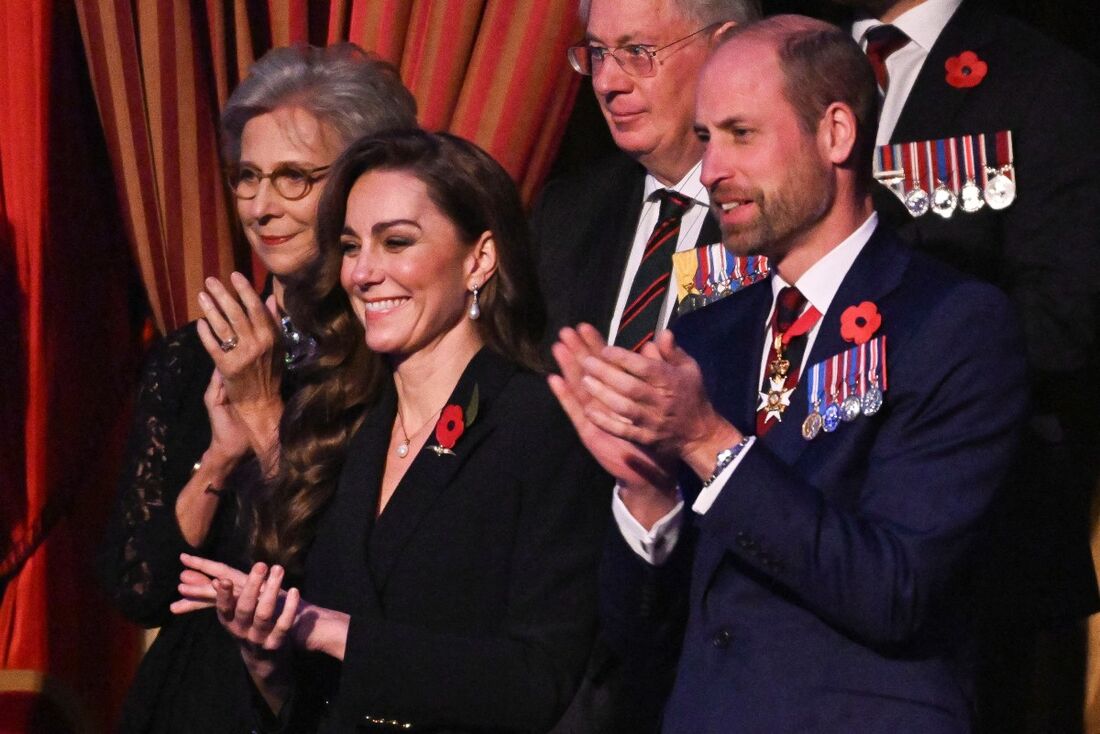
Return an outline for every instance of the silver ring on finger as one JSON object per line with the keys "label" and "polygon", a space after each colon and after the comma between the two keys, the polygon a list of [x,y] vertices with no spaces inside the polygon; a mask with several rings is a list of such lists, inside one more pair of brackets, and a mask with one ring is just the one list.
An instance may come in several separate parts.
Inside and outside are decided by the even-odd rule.
{"label": "silver ring on finger", "polygon": [[230,337],[219,342],[219,347],[223,352],[228,353],[237,347],[239,342],[238,336],[235,334]]}

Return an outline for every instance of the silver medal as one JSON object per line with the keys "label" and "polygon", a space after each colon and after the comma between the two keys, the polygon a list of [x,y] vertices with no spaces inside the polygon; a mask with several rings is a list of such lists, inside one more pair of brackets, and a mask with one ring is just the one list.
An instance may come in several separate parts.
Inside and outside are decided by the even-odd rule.
{"label": "silver medal", "polygon": [[872,416],[879,411],[883,403],[883,393],[877,384],[870,386],[861,399],[861,406],[863,414],[867,416]]}
{"label": "silver medal", "polygon": [[934,190],[932,195],[931,208],[934,213],[946,219],[951,217],[957,206],[958,202],[958,198],[952,190],[943,184],[938,184]]}
{"label": "silver medal", "polygon": [[974,213],[980,210],[984,206],[985,202],[983,198],[981,189],[975,181],[971,180],[967,180],[961,188],[961,201],[960,205],[963,210],[968,213]]}
{"label": "silver medal", "polygon": [[859,397],[855,394],[851,394],[842,401],[840,408],[840,417],[843,422],[852,422],[861,414],[861,402]]}
{"label": "silver medal", "polygon": [[993,210],[1001,210],[1009,206],[1014,200],[1016,196],[1016,187],[1014,182],[1001,171],[989,179],[984,194],[984,200]]}
{"label": "silver medal", "polygon": [[930,207],[930,199],[928,193],[919,188],[915,188],[906,194],[904,202],[912,217],[918,217],[927,213]]}

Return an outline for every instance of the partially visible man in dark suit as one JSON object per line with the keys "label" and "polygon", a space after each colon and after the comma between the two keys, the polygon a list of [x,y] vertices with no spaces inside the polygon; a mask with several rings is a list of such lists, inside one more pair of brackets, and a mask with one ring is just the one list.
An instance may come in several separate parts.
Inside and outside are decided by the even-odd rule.
{"label": "partially visible man in dark suit", "polygon": [[669,284],[671,253],[717,242],[720,234],[708,211],[708,196],[699,179],[700,144],[692,132],[692,108],[698,72],[721,29],[760,16],[759,0],[581,0],[579,14],[586,27],[584,43],[570,50],[570,62],[579,73],[591,75],[593,89],[619,153],[574,175],[549,182],[531,216],[538,246],[541,286],[548,303],[550,337],[561,327],[587,320],[614,342],[632,348],[641,345],[668,322],[677,290]]}
{"label": "partially visible man in dark suit", "polygon": [[[878,221],[870,196],[875,105],[874,78],[857,45],[835,26],[797,16],[780,16],[734,30],[703,68],[696,107],[696,130],[706,145],[701,170],[728,249],[738,255],[763,254],[773,262],[773,276],[685,317],[637,353],[605,345],[595,329],[564,330],[553,351],[563,371],[549,381],[589,449],[618,480],[614,509],[623,540],[609,550],[605,608],[615,631],[640,641],[668,632],[649,612],[658,597],[685,598],[689,613],[676,681],[664,715],[663,731],[688,734],[847,732],[972,732],[974,631],[970,605],[974,573],[986,550],[984,527],[1017,446],[1027,401],[1024,349],[1011,307],[1001,291],[909,249]],[[675,594],[691,575],[688,595]]]}
{"label": "partially visible man in dark suit", "polygon": [[[1018,731],[1081,731],[1085,643],[1080,619],[1100,608],[1088,539],[1091,495],[1097,479],[1098,367],[1097,353],[1100,259],[1100,75],[1090,63],[980,0],[835,0],[859,10],[850,30],[879,72],[881,103],[878,145],[942,140],[965,135],[985,135],[990,158],[1009,152],[992,150],[995,133],[1010,130],[1016,199],[1000,210],[980,199],[978,211],[968,213],[959,201],[951,216],[911,215],[884,186],[877,190],[876,201],[905,238],[923,250],[1006,290],[1023,324],[1031,372],[1033,409],[1027,420],[1028,438],[1004,504],[999,532],[1010,541],[986,578],[993,616],[987,619],[988,646],[980,688],[985,731],[1000,733]],[[923,188],[931,194],[935,183],[926,172]],[[979,160],[975,178],[982,180]]]}
{"label": "partially visible man in dark suit", "polygon": [[[570,62],[578,73],[591,76],[592,87],[618,152],[570,176],[549,181],[532,213],[541,289],[548,304],[547,346],[561,327],[583,321],[595,324],[610,341],[631,348],[644,344],[671,319],[677,290],[671,280],[670,254],[718,242],[720,235],[698,174],[703,147],[692,131],[694,96],[698,73],[722,29],[760,17],[760,0],[581,0],[578,13],[586,29],[584,41],[569,51]],[[601,637],[579,694],[556,731],[644,734],[655,729],[661,694],[670,685],[647,667],[634,668],[625,658],[635,652],[607,647]],[[663,654],[675,658],[675,647]]]}

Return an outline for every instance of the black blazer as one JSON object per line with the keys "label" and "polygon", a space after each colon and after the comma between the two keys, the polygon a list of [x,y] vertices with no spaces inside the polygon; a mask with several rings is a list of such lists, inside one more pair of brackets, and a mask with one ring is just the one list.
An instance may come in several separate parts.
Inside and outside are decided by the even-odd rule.
{"label": "black blazer", "polygon": [[[1023,458],[1004,508],[1006,558],[997,558],[990,587],[999,600],[994,606],[1029,624],[1078,617],[1100,609],[1088,541],[1089,501],[1096,478],[1097,406],[1100,402],[1096,378],[1100,263],[1100,75],[1090,63],[1023,24],[974,0],[964,0],[928,54],[892,135],[892,142],[907,142],[1005,130],[1013,132],[1018,199],[999,213],[986,206],[975,215],[958,211],[946,221],[932,213],[913,219],[887,190],[878,186],[876,208],[916,247],[1002,288],[1013,302],[1024,329],[1034,404]],[[988,73],[976,87],[960,90],[945,82],[945,61],[969,49],[988,64]]]}
{"label": "black blazer", "polygon": [[[323,731],[371,730],[370,719],[413,723],[418,731],[547,731],[568,704],[582,672],[596,628],[597,565],[609,515],[608,479],[583,448],[542,377],[522,371],[485,348],[468,365],[448,403],[468,407],[476,387],[479,411],[454,445],[454,456],[438,455],[426,446],[415,458],[381,516],[376,517],[379,488],[396,408],[396,395],[391,383],[353,438],[335,496],[321,518],[306,561],[304,599],[350,613],[352,617],[343,665],[324,664],[308,673],[300,706],[326,718]],[[327,702],[328,712],[315,711]]]}
{"label": "black blazer", "polygon": [[[645,168],[623,153],[618,153],[594,164],[580,174],[556,179],[548,183],[534,209],[531,220],[538,253],[540,283],[548,310],[548,339],[552,342],[560,328],[585,321],[607,335],[643,204]],[[716,221],[708,211],[695,247],[718,242],[721,237]]]}

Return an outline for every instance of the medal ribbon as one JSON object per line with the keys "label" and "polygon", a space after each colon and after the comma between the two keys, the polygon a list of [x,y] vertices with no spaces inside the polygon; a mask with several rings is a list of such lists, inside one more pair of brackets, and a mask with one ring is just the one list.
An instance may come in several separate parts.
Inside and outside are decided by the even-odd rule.
{"label": "medal ribbon", "polygon": [[957,194],[957,186],[954,186],[951,174],[948,168],[948,162],[946,141],[942,140],[935,140],[936,152],[936,177],[938,182],[945,186],[951,186],[953,191]]}
{"label": "medal ribbon", "polygon": [[931,195],[936,186],[936,175],[932,155],[932,146],[930,141],[926,141],[921,145],[924,149],[924,155],[920,157],[921,169],[921,178],[927,185],[926,191]]}
{"label": "medal ribbon", "polygon": [[995,134],[997,155],[999,164],[1003,173],[1015,182],[1014,169],[1012,135],[1011,131],[1002,131]]}
{"label": "medal ribbon", "polygon": [[709,247],[705,246],[696,249],[697,267],[696,272],[693,280],[695,288],[698,293],[702,294],[708,278],[709,258],[707,252]]}
{"label": "medal ribbon", "polygon": [[[809,332],[820,319],[822,315],[814,306],[810,305],[791,325],[781,336],[781,340],[783,348],[787,348],[791,340]],[[774,315],[773,317],[773,331],[774,329]]]}
{"label": "medal ribbon", "polygon": [[808,413],[819,412],[824,409],[825,401],[825,375],[827,362],[821,362],[811,367],[808,376],[809,389],[807,393],[808,407]]}
{"label": "medal ribbon", "polygon": [[828,371],[828,375],[829,389],[826,398],[826,405],[841,402],[838,396],[837,383],[837,377],[841,370],[839,355],[834,355],[829,361],[830,367]]}
{"label": "medal ribbon", "polygon": [[723,246],[719,245],[712,248],[710,252],[711,267],[711,277],[716,288],[721,283],[728,280],[728,268],[729,262],[727,257],[728,253]]}
{"label": "medal ribbon", "polygon": [[989,174],[987,150],[985,136],[981,134],[977,135],[979,146],[980,163],[982,179],[982,186],[983,192],[988,186]]}
{"label": "medal ribbon", "polygon": [[958,158],[957,153],[957,149],[954,138],[943,141],[949,151],[949,155],[951,182],[952,189],[956,194],[960,194],[961,186],[960,182]]}
{"label": "medal ribbon", "polygon": [[848,350],[845,354],[845,369],[847,378],[845,382],[844,391],[844,398],[856,393],[858,378],[857,374],[859,352],[860,347],[856,347]]}

